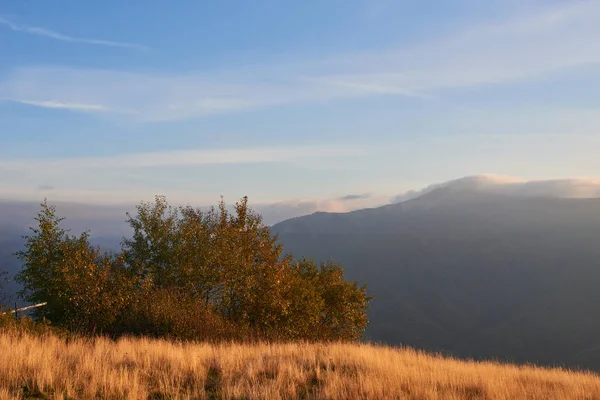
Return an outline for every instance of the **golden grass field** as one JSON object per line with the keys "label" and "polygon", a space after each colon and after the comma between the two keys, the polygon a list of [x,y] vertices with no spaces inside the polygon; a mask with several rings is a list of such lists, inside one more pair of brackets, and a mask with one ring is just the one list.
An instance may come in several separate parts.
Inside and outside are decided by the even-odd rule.
{"label": "golden grass field", "polygon": [[438,357],[412,350],[370,345],[348,344],[262,344],[258,345],[226,344],[219,345],[175,343],[163,340],[137,339],[122,339],[116,342],[106,339],[77,339],[68,341],[55,336],[37,337],[22,333],[0,333],[0,399],[29,398],[112,399],[285,399],[298,398],[331,399],[600,399],[600,376],[590,373],[578,373],[565,370],[513,366],[489,362],[481,363]]}

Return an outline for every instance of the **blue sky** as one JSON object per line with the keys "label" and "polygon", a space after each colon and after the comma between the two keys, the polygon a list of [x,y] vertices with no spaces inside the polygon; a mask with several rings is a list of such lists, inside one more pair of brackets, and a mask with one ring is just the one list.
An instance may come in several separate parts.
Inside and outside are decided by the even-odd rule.
{"label": "blue sky", "polygon": [[7,0],[0,5],[0,198],[39,200],[43,198],[98,203],[135,203],[163,193],[176,202],[213,205],[222,194],[231,202],[247,194],[253,204],[310,205],[310,209],[343,210],[385,203],[401,192],[461,176],[488,173],[538,179],[600,176],[600,111],[600,1],[486,0],[419,1],[363,0],[198,2],[181,0],[171,5],[161,1],[27,2]]}

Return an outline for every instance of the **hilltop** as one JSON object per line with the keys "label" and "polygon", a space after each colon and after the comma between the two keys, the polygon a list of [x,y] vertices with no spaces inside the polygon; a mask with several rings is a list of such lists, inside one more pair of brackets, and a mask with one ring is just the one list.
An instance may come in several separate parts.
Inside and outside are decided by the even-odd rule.
{"label": "hilltop", "polygon": [[52,335],[41,337],[4,332],[0,338],[0,400],[20,398],[135,399],[240,399],[244,398],[269,399],[303,398],[308,399],[456,399],[594,399],[600,397],[600,376],[590,373],[499,364],[492,362],[479,363],[439,357],[410,349],[362,344],[316,344],[300,343],[278,344],[235,344],[179,343],[162,340],[124,338],[115,342],[104,338],[64,340]]}

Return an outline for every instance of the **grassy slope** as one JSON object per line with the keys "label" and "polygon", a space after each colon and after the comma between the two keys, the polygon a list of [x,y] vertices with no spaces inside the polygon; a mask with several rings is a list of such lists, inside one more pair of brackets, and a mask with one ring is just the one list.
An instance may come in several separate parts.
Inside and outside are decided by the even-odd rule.
{"label": "grassy slope", "polygon": [[411,350],[369,345],[323,344],[240,345],[178,344],[162,340],[126,339],[114,342],[105,339],[65,341],[53,336],[42,338],[11,333],[0,333],[0,400],[28,396],[81,399],[250,398],[276,399],[281,398],[355,399],[363,398],[384,399],[600,399],[600,375],[562,370],[522,367],[492,363],[479,363],[436,357]]}

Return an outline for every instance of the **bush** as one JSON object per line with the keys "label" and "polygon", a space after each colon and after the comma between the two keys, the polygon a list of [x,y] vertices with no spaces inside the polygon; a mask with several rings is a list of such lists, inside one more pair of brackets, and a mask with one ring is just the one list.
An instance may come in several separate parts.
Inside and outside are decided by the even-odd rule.
{"label": "bush", "polygon": [[57,325],[76,331],[90,333],[135,334],[209,340],[255,338],[277,340],[301,339],[308,340],[355,340],[361,337],[367,324],[366,311],[371,298],[366,295],[366,287],[344,280],[342,266],[333,263],[317,264],[305,258],[294,262],[291,255],[283,255],[283,248],[262,222],[261,217],[248,208],[246,197],[236,204],[234,213],[230,213],[223,202],[207,211],[188,207],[171,208],[164,197],[157,197],[154,203],[140,203],[135,216],[129,216],[129,223],[133,229],[133,237],[124,240],[121,252],[116,255],[105,254],[90,244],[88,232],[77,237],[60,228],[61,219],[56,216],[55,208],[44,202],[37,217],[38,225],[27,239],[24,250],[16,254],[24,264],[17,278],[24,286],[22,294],[30,302],[48,302],[47,306],[35,311],[36,318],[47,318]]}
{"label": "bush", "polygon": [[28,334],[37,336],[41,336],[53,334],[63,337],[67,335],[67,331],[52,327],[46,319],[41,319],[37,322],[27,316],[22,316],[16,319],[14,314],[1,314],[3,311],[10,311],[10,308],[4,308],[0,311],[0,332],[4,333],[8,332],[14,334]]}
{"label": "bush", "polygon": [[218,341],[223,340],[234,340],[241,341],[251,337],[249,330],[244,330],[241,326],[230,323],[201,301],[177,288],[171,289],[156,289],[143,293],[123,311],[121,324],[115,326],[113,334],[136,334],[160,338],[174,338],[188,340]]}

